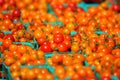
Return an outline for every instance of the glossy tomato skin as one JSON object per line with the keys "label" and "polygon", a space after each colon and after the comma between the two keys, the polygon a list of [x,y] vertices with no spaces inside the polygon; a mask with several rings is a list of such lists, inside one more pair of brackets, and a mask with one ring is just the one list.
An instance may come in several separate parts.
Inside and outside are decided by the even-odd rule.
{"label": "glossy tomato skin", "polygon": [[14,37],[12,36],[14,35],[8,34],[6,35],[5,35],[4,39],[8,39],[14,41],[15,41]]}
{"label": "glossy tomato skin", "polygon": [[40,46],[40,50],[44,51],[45,52],[51,52],[52,50],[51,46],[48,44],[44,44]]}
{"label": "glossy tomato skin", "polygon": [[2,18],[7,19],[12,19],[12,16],[10,14],[6,14],[2,16],[4,17]]}
{"label": "glossy tomato skin", "polygon": [[58,45],[58,51],[61,52],[66,52],[68,50],[68,46],[66,44],[62,43],[61,43],[59,44]]}
{"label": "glossy tomato skin", "polygon": [[12,14],[13,18],[19,18],[20,16],[20,10],[14,10]]}
{"label": "glossy tomato skin", "polygon": [[118,12],[116,11],[120,11],[120,6],[116,4],[117,5],[113,5],[112,8],[112,10]]}
{"label": "glossy tomato skin", "polygon": [[6,2],[4,0],[0,0],[0,6],[1,6]]}
{"label": "glossy tomato skin", "polygon": [[64,37],[62,33],[58,33],[54,34],[54,38],[53,36],[54,42],[58,44],[64,41]]}
{"label": "glossy tomato skin", "polygon": [[4,39],[6,40],[3,40],[2,47],[3,45],[6,49],[7,48],[12,44],[12,40],[8,39]]}
{"label": "glossy tomato skin", "polygon": [[43,37],[41,37],[37,39],[37,43],[40,45],[41,45],[45,42],[45,38]]}
{"label": "glossy tomato skin", "polygon": [[103,80],[113,80],[108,76],[104,76],[100,79]]}

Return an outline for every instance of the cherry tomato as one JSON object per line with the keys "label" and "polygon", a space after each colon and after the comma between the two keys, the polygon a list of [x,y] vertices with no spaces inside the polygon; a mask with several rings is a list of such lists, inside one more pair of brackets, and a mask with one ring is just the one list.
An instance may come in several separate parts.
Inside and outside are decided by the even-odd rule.
{"label": "cherry tomato", "polygon": [[113,80],[109,77],[111,76],[104,76],[100,79],[103,80]]}
{"label": "cherry tomato", "polygon": [[56,54],[52,57],[52,61],[55,63],[61,62],[62,60],[62,56],[58,54]]}
{"label": "cherry tomato", "polygon": [[45,52],[51,52],[52,50],[51,45],[47,44],[44,44],[40,46],[40,50],[44,51]]}
{"label": "cherry tomato", "polygon": [[64,37],[62,33],[58,33],[54,34],[54,37],[53,38],[55,43],[58,43],[56,44],[63,42],[64,41]]}
{"label": "cherry tomato", "polygon": [[8,34],[6,35],[5,35],[4,39],[8,39],[13,41],[14,43],[15,40],[13,36],[14,35]]}
{"label": "cherry tomato", "polygon": [[58,45],[58,51],[61,52],[66,52],[68,50],[68,46],[66,44],[62,43],[61,43],[59,44]]}
{"label": "cherry tomato", "polygon": [[13,18],[19,18],[21,14],[20,11],[21,10],[14,10],[12,14]]}
{"label": "cherry tomato", "polygon": [[117,5],[113,5],[112,8],[112,10],[118,12],[116,11],[120,11],[120,6],[116,4]]}
{"label": "cherry tomato", "polygon": [[4,0],[0,0],[0,5],[2,5],[6,2]]}
{"label": "cherry tomato", "polygon": [[6,39],[5,39],[2,44],[5,48],[7,48],[12,44],[12,40]]}
{"label": "cherry tomato", "polygon": [[37,43],[40,45],[41,45],[45,42],[45,38],[43,37],[41,37],[37,39]]}

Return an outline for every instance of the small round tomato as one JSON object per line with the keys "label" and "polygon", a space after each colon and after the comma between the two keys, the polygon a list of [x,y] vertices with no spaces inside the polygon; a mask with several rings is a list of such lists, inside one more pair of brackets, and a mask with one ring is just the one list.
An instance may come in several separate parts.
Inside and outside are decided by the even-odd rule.
{"label": "small round tomato", "polygon": [[44,44],[40,46],[40,50],[44,51],[45,52],[51,52],[52,50],[51,45],[49,44]]}
{"label": "small round tomato", "polygon": [[79,34],[75,34],[74,37],[80,39],[81,39],[81,35]]}
{"label": "small round tomato", "polygon": [[6,39],[4,40],[3,41],[2,45],[6,48],[7,48],[12,44],[12,40]]}
{"label": "small round tomato", "polygon": [[[63,66],[58,65],[58,66],[55,67],[55,72],[59,78],[64,77],[66,75],[63,76],[63,74],[65,74],[65,70]],[[61,77],[61,75],[62,75],[62,76]]]}
{"label": "small round tomato", "polygon": [[112,8],[112,10],[117,12],[118,11],[120,10],[120,6],[116,4],[117,5],[113,5]]}
{"label": "small round tomato", "polygon": [[63,43],[67,46],[68,50],[71,46],[71,42],[67,40],[64,40]]}
{"label": "small round tomato", "polygon": [[26,53],[27,51],[27,47],[24,45],[20,45],[19,47],[18,45],[17,51],[22,54]]}
{"label": "small round tomato", "polygon": [[7,57],[4,62],[6,66],[9,66],[14,63],[14,59],[11,57]]}
{"label": "small round tomato", "polygon": [[15,41],[14,37],[12,36],[14,35],[8,34],[6,35],[5,35],[4,39],[8,39],[14,41]]}
{"label": "small round tomato", "polygon": [[61,52],[66,52],[68,50],[68,46],[66,44],[62,43],[61,43],[59,44],[58,45],[58,51]]}
{"label": "small round tomato", "polygon": [[18,30],[22,29],[23,27],[21,23],[17,23],[16,26]]}
{"label": "small round tomato", "polygon": [[13,44],[12,43],[9,47],[10,52],[11,51],[13,51],[17,50],[17,45]]}
{"label": "small round tomato", "polygon": [[33,68],[32,70],[28,70],[26,74],[27,74],[26,77],[27,79],[31,79],[34,80],[36,76],[34,70],[33,72]]}
{"label": "small round tomato", "polygon": [[37,39],[37,43],[40,45],[41,45],[45,42],[45,38],[43,37],[41,37]]}
{"label": "small round tomato", "polygon": [[72,65],[73,61],[72,62],[72,58],[68,57],[64,59],[63,58],[63,63],[65,66],[69,66]]}
{"label": "small round tomato", "polygon": [[103,80],[113,80],[109,77],[111,76],[104,76],[100,79]]}
{"label": "small round tomato", "polygon": [[2,5],[6,2],[4,0],[0,0],[0,5]]}
{"label": "small round tomato", "polygon": [[52,58],[52,62],[57,63],[62,61],[62,56],[59,54],[55,54]]}
{"label": "small round tomato", "polygon": [[20,10],[14,10],[12,14],[13,18],[19,18],[21,13],[20,14]]}
{"label": "small round tomato", "polygon": [[83,12],[84,11],[83,8],[78,7],[76,10],[78,12]]}
{"label": "small round tomato", "polygon": [[14,0],[9,0],[9,4],[11,5],[15,5],[16,3],[16,1]]}
{"label": "small round tomato", "polygon": [[77,73],[76,73],[72,76],[71,80],[82,80],[79,74]]}
{"label": "small round tomato", "polygon": [[12,16],[10,14],[6,14],[2,16],[4,17],[2,18],[7,19],[12,19]]}
{"label": "small round tomato", "polygon": [[55,43],[60,43],[64,41],[64,37],[62,33],[58,33],[54,34],[54,37],[53,38]]}

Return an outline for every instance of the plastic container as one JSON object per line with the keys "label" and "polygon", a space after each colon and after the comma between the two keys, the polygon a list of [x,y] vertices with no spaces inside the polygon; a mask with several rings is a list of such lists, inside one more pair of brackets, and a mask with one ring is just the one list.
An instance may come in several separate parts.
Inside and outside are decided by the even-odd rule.
{"label": "plastic container", "polygon": [[79,7],[83,8],[85,12],[87,12],[89,7],[96,7],[100,4],[94,3],[89,3],[91,4],[88,3],[82,2],[78,4],[77,7]]}
{"label": "plastic container", "polygon": [[3,63],[2,62],[3,69],[6,75],[6,79],[9,80],[13,80],[13,78],[11,76],[9,67],[8,67]]}

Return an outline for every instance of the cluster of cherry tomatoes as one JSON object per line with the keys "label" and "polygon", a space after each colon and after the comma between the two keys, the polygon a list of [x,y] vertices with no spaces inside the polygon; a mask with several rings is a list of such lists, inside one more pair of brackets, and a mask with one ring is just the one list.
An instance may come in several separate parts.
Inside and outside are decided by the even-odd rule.
{"label": "cluster of cherry tomatoes", "polygon": [[[112,80],[111,76],[115,76],[120,78],[120,25],[120,5],[114,5],[111,7],[108,6],[108,1],[103,2],[96,7],[90,7],[87,12],[82,8],[77,5],[83,0],[0,0],[0,52],[2,56],[1,62],[10,67],[11,74],[14,80],[34,80],[38,79],[42,80],[46,79],[47,80],[52,80],[56,77],[62,80],[68,77],[71,80],[97,80],[96,74],[98,73],[102,80]],[[46,68],[42,69],[37,68],[33,69],[23,68],[19,68],[22,66],[28,66],[28,65],[32,66],[45,65],[49,66],[54,67],[54,74],[50,73]],[[31,48],[30,46],[19,44],[14,44],[14,42],[27,42],[34,43],[34,39],[36,40],[38,48]],[[55,23],[60,22],[61,24],[54,25],[50,24],[51,22]],[[46,57],[50,53],[51,57]],[[95,69],[90,68],[95,66]]]}

